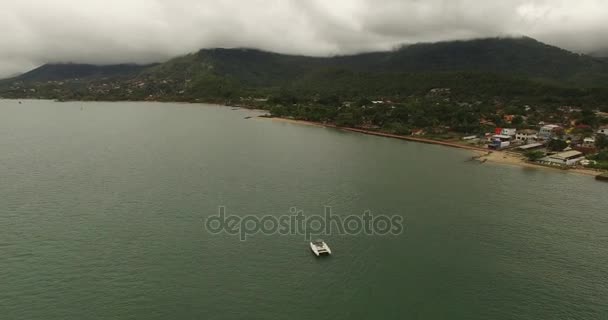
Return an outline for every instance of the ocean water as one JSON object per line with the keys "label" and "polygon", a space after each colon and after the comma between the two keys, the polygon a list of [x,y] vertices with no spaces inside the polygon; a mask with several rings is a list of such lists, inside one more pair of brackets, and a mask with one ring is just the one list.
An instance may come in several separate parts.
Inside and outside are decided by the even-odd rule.
{"label": "ocean water", "polygon": [[[469,162],[471,155],[465,151],[263,119],[243,119],[258,113],[211,105],[191,104],[10,101],[0,101],[0,318],[9,319],[435,319],[608,319],[608,185],[587,177],[553,171]],[[400,235],[322,235],[335,254],[322,260],[313,256],[303,235],[255,234],[243,241],[228,233],[212,234],[205,229],[205,219],[216,214],[221,206],[232,216],[282,216],[294,206],[308,215],[321,215],[328,205],[337,216],[360,215],[368,210],[377,215],[402,216],[404,229]]]}

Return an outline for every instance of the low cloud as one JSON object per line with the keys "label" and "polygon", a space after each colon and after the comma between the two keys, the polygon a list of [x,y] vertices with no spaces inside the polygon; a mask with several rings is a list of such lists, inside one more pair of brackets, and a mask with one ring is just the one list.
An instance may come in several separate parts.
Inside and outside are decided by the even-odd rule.
{"label": "low cloud", "polygon": [[285,53],[313,55],[331,55],[390,49],[400,44],[483,37],[524,35],[577,52],[600,52],[606,48],[604,40],[608,34],[608,7],[604,0],[507,0],[497,1],[475,0],[266,0],[39,0],[0,0],[0,77],[27,70],[47,62],[71,62],[100,64],[156,62],[203,48],[218,47],[249,47]]}

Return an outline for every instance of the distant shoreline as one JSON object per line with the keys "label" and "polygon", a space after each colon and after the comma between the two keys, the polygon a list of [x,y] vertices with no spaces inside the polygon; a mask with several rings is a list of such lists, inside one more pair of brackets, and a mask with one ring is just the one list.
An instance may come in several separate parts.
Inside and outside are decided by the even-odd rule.
{"label": "distant shoreline", "polygon": [[479,147],[463,145],[455,143],[430,139],[399,135],[366,130],[361,129],[335,126],[331,124],[324,124],[310,121],[289,119],[273,117],[258,117],[275,121],[303,125],[336,129],[345,131],[396,139],[421,143],[437,145],[460,149],[469,150],[474,154],[473,159],[482,162],[487,162],[529,168],[544,169],[566,173],[571,173],[595,177],[603,173],[588,169],[569,169],[565,170],[555,167],[550,167],[528,162],[521,156],[509,152],[501,151],[495,151]]}
{"label": "distant shoreline", "polygon": [[286,122],[299,124],[313,126],[331,128],[347,131],[390,138],[402,140],[411,141],[429,144],[443,145],[448,147],[464,149],[468,150],[486,152],[490,152],[491,150],[486,149],[478,147],[472,146],[463,145],[455,143],[437,140],[421,138],[416,137],[399,135],[361,129],[346,127],[340,127],[335,125],[329,124],[325,124],[302,120],[297,120],[281,118],[271,117],[273,118],[266,118],[282,122]]}
{"label": "distant shoreline", "polygon": [[[346,131],[389,138],[428,144],[438,145],[472,151],[475,160],[482,162],[488,162],[506,165],[516,166],[529,168],[544,169],[566,173],[571,173],[595,177],[604,173],[590,169],[570,169],[564,170],[559,168],[536,164],[528,162],[522,157],[509,152],[501,151],[496,151],[483,148],[444,141],[400,135],[347,127],[341,127],[334,125],[303,120],[299,120],[283,118],[258,116],[257,118],[288,123],[311,126],[336,129]],[[59,101],[51,99],[7,99],[5,98],[0,100],[13,100],[17,101],[38,100],[43,100],[59,102],[108,102],[112,103],[129,102],[148,102],[167,103],[198,104],[213,105],[222,107],[239,108],[237,109],[259,112],[269,112],[266,110],[241,105],[237,106],[232,106],[215,102],[182,102],[160,101],[135,101],[131,100],[119,101],[99,101],[85,100]]]}

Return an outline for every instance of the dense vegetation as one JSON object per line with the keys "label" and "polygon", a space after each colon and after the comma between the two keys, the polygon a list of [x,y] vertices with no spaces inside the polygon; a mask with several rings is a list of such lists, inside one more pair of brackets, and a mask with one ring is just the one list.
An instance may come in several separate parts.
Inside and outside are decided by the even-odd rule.
{"label": "dense vegetation", "polygon": [[102,66],[83,64],[47,64],[18,76],[16,80],[24,82],[37,82],[58,81],[70,79],[88,79],[110,77],[135,75],[151,65],[146,66],[131,64],[126,64]]}
{"label": "dense vegetation", "polygon": [[[11,98],[45,98],[65,100],[140,100],[221,102],[269,109],[273,115],[315,121],[332,122],[340,125],[376,128],[391,132],[406,133],[422,128],[438,133],[447,132],[476,133],[507,124],[503,115],[515,115],[509,125],[524,128],[536,125],[541,121],[568,124],[573,116],[578,124],[594,127],[604,122],[594,114],[599,109],[605,111],[608,98],[608,61],[570,52],[543,44],[528,38],[512,39],[487,39],[412,45],[392,51],[325,58],[285,55],[248,49],[210,49],[176,58],[162,64],[147,66],[122,65],[101,67],[86,65],[47,65],[15,78],[0,82],[0,96]],[[565,115],[562,106],[571,106],[582,109],[574,114]]]}

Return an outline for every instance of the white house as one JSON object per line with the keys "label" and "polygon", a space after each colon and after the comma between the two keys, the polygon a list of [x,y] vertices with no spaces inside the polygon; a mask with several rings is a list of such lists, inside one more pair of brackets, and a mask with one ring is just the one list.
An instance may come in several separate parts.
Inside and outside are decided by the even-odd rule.
{"label": "white house", "polygon": [[595,139],[590,137],[586,137],[588,138],[584,138],[582,146],[586,148],[594,148],[595,146]]}
{"label": "white house", "polygon": [[501,131],[501,135],[514,137],[515,136],[517,131],[516,129],[508,128],[503,128]]}
{"label": "white house", "polygon": [[554,165],[567,166],[573,166],[585,159],[583,153],[574,150],[572,151],[563,152],[548,156],[541,159],[538,161],[545,163]]}
{"label": "white house", "polygon": [[511,141],[512,137],[508,135],[494,135],[490,140],[490,142],[488,146],[488,148],[498,150],[508,147],[511,145]]}
{"label": "white house", "polygon": [[599,134],[607,135],[608,137],[608,126],[603,126],[605,127],[600,127],[598,131],[596,132]]}
{"label": "white house", "polygon": [[545,139],[549,139],[553,137],[555,133],[561,130],[562,129],[560,126],[556,125],[546,125],[542,127],[541,128],[538,134],[539,137]]}
{"label": "white house", "polygon": [[538,140],[537,131],[528,129],[524,129],[526,130],[517,131],[516,135],[515,140],[519,142],[526,143],[533,140]]}

